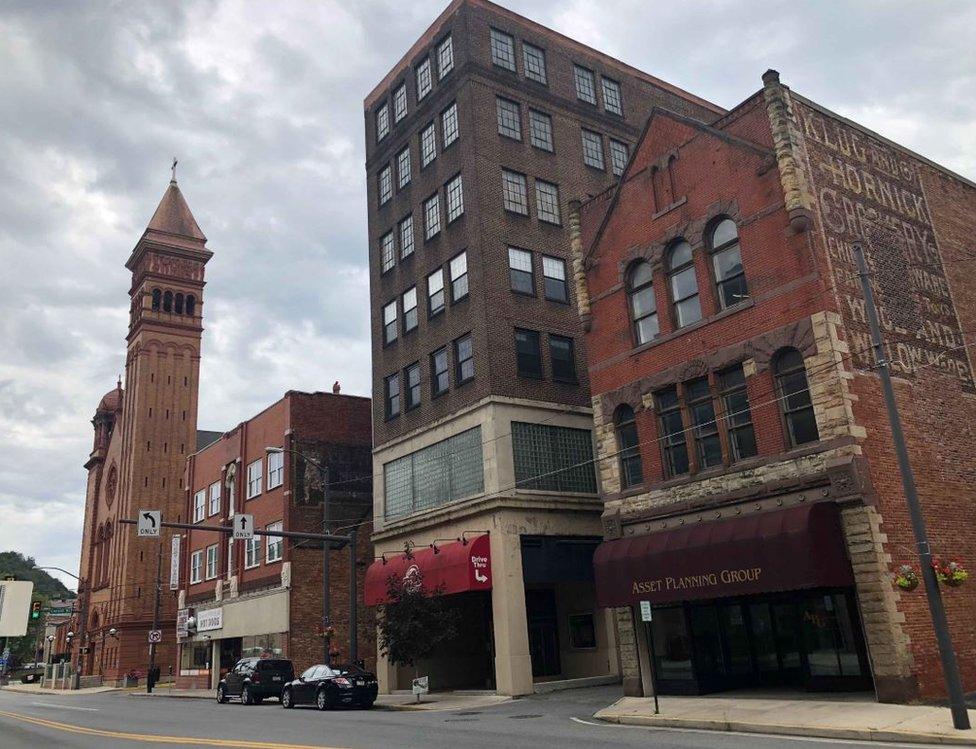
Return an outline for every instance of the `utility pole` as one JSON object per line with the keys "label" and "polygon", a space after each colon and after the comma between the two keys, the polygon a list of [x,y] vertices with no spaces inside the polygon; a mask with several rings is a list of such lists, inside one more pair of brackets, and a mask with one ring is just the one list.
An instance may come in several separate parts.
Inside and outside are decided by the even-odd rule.
{"label": "utility pole", "polygon": [[[323,663],[328,666],[331,660],[330,654],[331,640],[326,634],[330,625],[330,610],[331,606],[330,595],[330,560],[331,542],[323,540],[323,583],[322,606],[324,654]],[[319,469],[322,491],[323,533],[329,534],[329,467],[323,463],[316,463]]]}
{"label": "utility pole", "polygon": [[[154,605],[152,629],[154,631],[159,629],[161,586],[162,546],[163,533],[160,533],[158,542],[157,565],[155,583]],[[149,662],[146,686],[148,694],[151,694],[154,686],[156,662],[156,642],[149,642]]]}
{"label": "utility pole", "polygon": [[78,646],[75,651],[74,672],[72,676],[72,688],[76,689],[80,688],[80,682],[82,658],[81,651],[84,646],[87,616],[88,594],[85,584],[85,579],[79,577],[78,587],[79,611],[79,623],[77,637]]}
{"label": "utility pole", "polygon": [[889,370],[889,363],[885,355],[877,312],[862,242],[857,240],[853,247],[864,297],[875,359],[881,379],[887,412],[900,470],[903,488],[916,542],[930,612],[938,645],[954,727],[963,730],[971,728],[955,654],[937,578],[932,565],[932,555],[925,523],[907,450]]}

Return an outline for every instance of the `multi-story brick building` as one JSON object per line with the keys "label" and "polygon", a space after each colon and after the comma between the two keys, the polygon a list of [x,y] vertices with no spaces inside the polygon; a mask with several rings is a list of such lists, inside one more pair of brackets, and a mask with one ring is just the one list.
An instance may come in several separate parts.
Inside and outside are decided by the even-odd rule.
{"label": "multi-story brick building", "polygon": [[[616,674],[612,629],[593,605],[590,557],[600,535],[600,509],[593,470],[588,382],[569,257],[570,201],[601,192],[621,174],[651,108],[660,106],[710,121],[724,110],[485,0],[452,2],[365,99],[373,357],[375,544],[385,558],[373,569],[374,603],[383,599],[387,563],[405,550],[488,534],[493,580],[472,591],[474,576],[448,587],[454,602],[464,610],[466,636],[434,662],[422,664],[435,687],[488,686],[510,695],[532,692],[533,681]],[[408,676],[381,662],[378,675],[384,690],[408,684]]]}
{"label": "multi-story brick building", "polygon": [[[372,509],[371,470],[371,419],[369,399],[347,395],[288,391],[283,398],[186,459],[184,515],[190,523],[229,528],[235,513],[252,514],[255,529],[318,533],[325,527],[341,535],[357,527],[358,658],[372,668],[375,662],[375,623],[362,605],[364,572],[373,558],[370,534]],[[190,529],[183,532],[179,592],[181,620],[195,622],[181,639],[176,669],[178,686],[212,688],[240,657],[266,654],[293,659],[297,673],[325,659],[323,608],[323,542],[267,536],[235,541],[223,532]],[[330,554],[330,625],[335,631],[328,644],[336,663],[349,659],[350,593],[350,550],[335,543]],[[323,509],[323,485],[319,465],[328,467],[328,504]]]}
{"label": "multi-story brick building", "polygon": [[[974,563],[976,543],[966,521],[976,513],[973,424],[976,405],[970,350],[976,325],[976,298],[972,276],[976,184],[787,89],[770,70],[761,90],[709,125],[663,108],[654,112],[620,184],[583,205],[579,254],[586,271],[578,292],[588,352],[606,541],[595,554],[598,601],[615,612],[627,692],[648,692],[652,672],[661,692],[699,692],[762,684],[796,684],[812,689],[873,688],[882,702],[943,697],[945,692],[924,590],[902,590],[893,583],[901,564],[919,566],[868,333],[851,243],[863,237],[881,312],[885,343],[933,549],[938,557]],[[942,590],[966,689],[976,689],[976,592],[970,585]],[[637,603],[653,604],[653,622],[643,625]]]}
{"label": "multi-story brick building", "polygon": [[[210,434],[196,429],[205,264],[212,255],[174,178],[125,266],[132,272],[130,315],[124,389],[121,381],[100,400],[93,419],[94,445],[86,466],[88,481],[80,567],[79,610],[86,615],[74,618],[69,627],[76,634],[70,646],[78,655],[81,676],[116,681],[132,670],[145,673],[148,663],[148,631],[152,625],[157,555],[164,549],[168,558],[171,534],[165,528],[159,540],[137,539],[132,528],[119,524],[119,518],[133,518],[140,508],[161,510],[165,519],[181,520],[184,499],[181,481],[185,456],[200,448]],[[158,648],[158,663],[169,663],[175,656],[176,596],[162,596],[160,623],[166,635]]]}

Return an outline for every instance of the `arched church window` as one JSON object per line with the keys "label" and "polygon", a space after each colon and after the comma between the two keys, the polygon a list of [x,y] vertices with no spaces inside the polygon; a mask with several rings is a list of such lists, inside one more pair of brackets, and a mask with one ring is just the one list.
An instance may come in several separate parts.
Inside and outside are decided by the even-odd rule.
{"label": "arched church window", "polygon": [[177,293],[175,296],[175,310],[174,310],[176,314],[183,314],[184,302],[184,297],[182,293]]}
{"label": "arched church window", "polygon": [[196,301],[194,295],[187,295],[185,305],[185,310],[187,315],[192,317],[195,313],[195,305]]}
{"label": "arched church window", "polygon": [[171,291],[166,291],[163,296],[163,312],[171,312],[172,310],[173,295]]}
{"label": "arched church window", "polygon": [[158,311],[160,308],[161,296],[162,296],[160,288],[155,288],[152,292],[152,304],[151,309],[154,311]]}

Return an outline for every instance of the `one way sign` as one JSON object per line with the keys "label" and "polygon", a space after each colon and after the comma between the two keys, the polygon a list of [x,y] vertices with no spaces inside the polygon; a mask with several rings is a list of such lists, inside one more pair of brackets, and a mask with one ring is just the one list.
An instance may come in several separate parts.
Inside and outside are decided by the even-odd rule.
{"label": "one way sign", "polygon": [[161,511],[157,510],[148,510],[140,509],[138,514],[137,537],[160,537]]}
{"label": "one way sign", "polygon": [[253,524],[253,515],[249,514],[235,514],[233,520],[233,538],[236,540],[248,540],[252,539],[254,535]]}

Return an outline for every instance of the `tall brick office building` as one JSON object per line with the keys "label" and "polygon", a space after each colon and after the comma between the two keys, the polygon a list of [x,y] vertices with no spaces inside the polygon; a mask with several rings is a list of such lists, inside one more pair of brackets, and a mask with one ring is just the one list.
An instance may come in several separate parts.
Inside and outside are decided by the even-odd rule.
{"label": "tall brick office building", "polygon": [[[463,611],[465,637],[434,661],[421,666],[434,687],[490,687],[507,694],[531,693],[535,681],[617,674],[613,627],[593,601],[591,555],[601,536],[599,497],[592,465],[590,396],[569,254],[570,202],[602,191],[621,173],[651,108],[660,105],[694,118],[715,119],[722,109],[484,0],[457,0],[445,10],[365,99],[373,359],[375,543],[380,559],[367,575],[367,599],[382,602],[388,577],[416,564],[433,580],[443,582],[452,602]],[[409,676],[381,661],[378,671],[382,690],[408,685]],[[460,559],[458,578],[442,570],[445,559]]]}
{"label": "tall brick office building", "polygon": [[[653,112],[621,184],[583,205],[580,254],[587,271],[578,295],[586,336],[607,540],[595,554],[598,602],[614,609],[627,692],[648,692],[652,672],[662,693],[695,693],[766,684],[798,684],[810,689],[874,689],[882,702],[937,698],[945,693],[924,590],[902,591],[893,584],[899,565],[917,563],[850,244],[864,237],[898,399],[935,555],[976,564],[976,541],[969,529],[976,510],[976,445],[971,434],[976,405],[970,350],[976,319],[972,266],[976,185],[791,91],[769,70],[761,90],[707,125],[665,108]],[[965,687],[976,690],[976,592],[971,584],[942,589]],[[635,607],[642,600],[654,604],[652,630],[640,622]]]}

